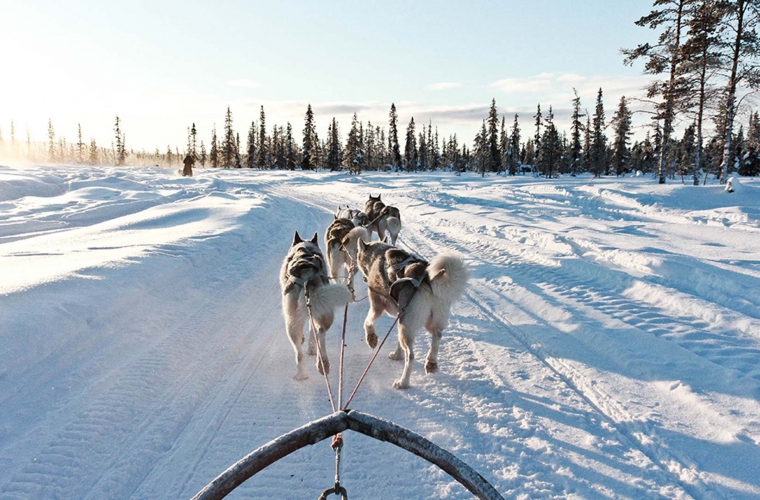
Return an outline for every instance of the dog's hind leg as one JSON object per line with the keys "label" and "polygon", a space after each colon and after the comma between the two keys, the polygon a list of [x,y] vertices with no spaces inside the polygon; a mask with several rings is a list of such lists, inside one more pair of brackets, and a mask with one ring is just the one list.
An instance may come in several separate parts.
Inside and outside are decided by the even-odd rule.
{"label": "dog's hind leg", "polygon": [[410,387],[410,379],[411,371],[414,359],[413,346],[414,336],[414,332],[411,332],[407,325],[399,323],[399,347],[403,350],[405,363],[401,377],[393,382],[393,387],[397,389],[405,389]]}
{"label": "dog's hind leg", "polygon": [[290,341],[294,349],[297,367],[297,371],[294,377],[297,380],[305,380],[309,376],[305,373],[304,368],[302,345],[304,340],[303,333],[304,322],[295,311],[292,316],[286,316],[286,330]]}
{"label": "dog's hind leg", "polygon": [[329,374],[330,368],[330,364],[327,353],[326,342],[326,336],[325,334],[332,324],[334,318],[332,311],[316,319],[315,324],[317,330],[316,334],[319,341],[319,354],[317,357],[316,367],[320,374]]}
{"label": "dog's hind leg", "polygon": [[442,330],[436,330],[431,330],[431,345],[427,355],[426,360],[425,370],[427,374],[435,373],[438,369],[438,361],[437,361],[440,343],[442,336]]}
{"label": "dog's hind leg", "polygon": [[368,296],[370,304],[370,308],[364,323],[365,337],[367,343],[373,350],[377,346],[378,338],[375,329],[374,324],[384,312],[385,308],[384,298],[380,294],[376,293],[370,289],[368,292]]}

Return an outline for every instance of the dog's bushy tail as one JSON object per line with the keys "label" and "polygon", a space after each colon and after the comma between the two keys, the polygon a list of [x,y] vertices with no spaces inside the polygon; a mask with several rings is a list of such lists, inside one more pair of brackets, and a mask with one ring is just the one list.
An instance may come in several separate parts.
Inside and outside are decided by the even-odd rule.
{"label": "dog's bushy tail", "polygon": [[312,314],[315,317],[319,317],[334,311],[336,307],[344,306],[349,303],[352,299],[351,293],[346,285],[338,284],[329,284],[314,288],[310,288],[310,298]]}
{"label": "dog's bushy tail", "polygon": [[471,274],[469,267],[461,256],[450,253],[445,253],[437,256],[432,260],[428,269],[428,275],[431,280],[431,288],[436,299],[450,303],[461,297],[465,289]]}

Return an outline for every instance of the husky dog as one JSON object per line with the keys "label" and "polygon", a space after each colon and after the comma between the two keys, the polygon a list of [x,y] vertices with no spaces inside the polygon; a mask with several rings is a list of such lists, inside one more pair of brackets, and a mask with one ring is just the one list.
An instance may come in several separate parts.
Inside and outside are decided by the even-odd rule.
{"label": "husky dog", "polygon": [[405,251],[382,242],[366,243],[360,239],[357,243],[357,262],[368,283],[370,310],[364,323],[366,341],[373,350],[378,344],[374,324],[384,311],[393,316],[399,314],[398,331],[398,347],[388,356],[396,361],[404,357],[405,363],[401,377],[392,384],[397,389],[408,388],[413,360],[413,343],[417,332],[424,326],[432,335],[431,347],[427,355],[425,369],[427,373],[435,372],[438,366],[437,357],[443,330],[447,327],[452,303],[462,295],[471,272],[461,257],[449,254],[438,255],[430,263]]}
{"label": "husky dog", "polygon": [[[319,341],[320,351],[317,361],[317,368],[320,373],[329,373],[330,366],[326,352],[325,333],[333,323],[335,308],[347,304],[351,299],[351,294],[345,285],[330,284],[327,275],[327,270],[323,255],[318,246],[317,234],[309,241],[304,241],[296,230],[293,242],[283,263],[280,274],[280,281],[283,297],[282,304],[287,333],[296,355],[297,371],[294,378],[299,381],[308,378],[304,370],[302,346],[304,339],[303,327],[309,323],[309,306]],[[308,335],[308,354],[314,356],[317,352],[314,335]],[[306,295],[308,295],[308,308]]]}
{"label": "husky dog", "polygon": [[355,227],[363,226],[367,226],[370,221],[365,213],[357,209],[352,209],[347,205],[344,207],[339,206],[335,214],[334,213],[335,218],[341,218],[350,219],[353,223]]}
{"label": "husky dog", "polygon": [[[344,218],[336,218],[327,229],[325,234],[326,252],[332,278],[337,281],[340,277],[341,269],[345,269],[345,275],[348,281],[348,286],[352,296],[352,301],[355,300],[354,287],[354,277],[357,271],[356,267],[354,264],[356,251],[351,256],[347,251],[345,245],[347,243],[349,233],[356,228],[351,220]],[[354,249],[356,245],[354,241]]]}
{"label": "husky dog", "polygon": [[386,227],[386,217],[381,217],[382,213],[386,206],[381,200],[381,195],[375,198],[370,194],[369,198],[365,203],[365,212],[371,224],[369,231],[371,236],[373,231],[377,233],[380,240],[384,239]]}
{"label": "husky dog", "polygon": [[401,219],[399,210],[395,207],[391,206],[386,206],[383,212],[385,215],[386,227],[390,236],[391,244],[395,246],[401,227]]}

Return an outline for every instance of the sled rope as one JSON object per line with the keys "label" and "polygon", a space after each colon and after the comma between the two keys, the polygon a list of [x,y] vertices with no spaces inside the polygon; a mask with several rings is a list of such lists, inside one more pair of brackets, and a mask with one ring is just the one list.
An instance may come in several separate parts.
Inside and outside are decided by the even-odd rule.
{"label": "sled rope", "polygon": [[333,395],[329,381],[322,352],[322,348],[317,333],[317,329],[314,322],[311,309],[311,305],[308,287],[304,283],[304,292],[311,330],[314,336],[317,346],[319,358],[322,366],[322,374],[323,374],[327,389],[331,406],[334,413],[336,409]]}
{"label": "sled rope", "polygon": [[342,410],[346,410],[353,399],[380,351],[391,333],[399,321],[406,308],[412,300],[418,289],[419,288],[415,288],[403,308],[399,308],[399,312],[390,328],[377,348],[351,394]]}
{"label": "sled rope", "polygon": [[339,433],[333,436],[331,447],[336,451],[336,469],[334,486],[323,491],[318,500],[326,500],[330,494],[340,495],[342,500],[347,500],[348,497],[346,489],[340,485],[340,467],[341,453],[343,442],[342,433]]}

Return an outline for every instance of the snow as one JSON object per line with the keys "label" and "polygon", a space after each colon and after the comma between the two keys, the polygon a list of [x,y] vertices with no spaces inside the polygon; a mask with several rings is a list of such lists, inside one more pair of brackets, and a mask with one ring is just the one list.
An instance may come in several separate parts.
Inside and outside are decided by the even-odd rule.
{"label": "snow", "polygon": [[[409,391],[390,388],[402,367],[381,353],[351,407],[403,425],[442,446],[480,472],[506,498],[759,498],[760,485],[760,180],[735,177],[730,195],[720,186],[659,185],[646,175],[615,179],[454,176],[450,174],[363,174],[197,170],[194,179],[162,168],[37,166],[0,169],[0,499],[190,498],[224,469],[268,441],[331,412],[324,383],[310,360],[308,381],[294,382],[295,364],[281,316],[278,269],[294,233],[322,235],[339,203],[361,208],[370,193],[401,209],[403,226],[399,243],[428,258],[445,249],[462,253],[474,272],[465,297],[455,306],[442,342],[439,373],[428,376],[417,362]],[[349,431],[344,437],[342,481],[351,498],[471,498],[466,490],[434,465],[392,446]],[[243,484],[229,498],[314,498],[333,484],[334,456],[328,440],[290,455]],[[349,393],[373,353],[363,342],[362,324],[368,305],[360,301],[349,308],[346,383]],[[337,369],[340,319],[328,333],[328,351]],[[418,362],[430,344],[426,333],[420,333],[416,348]],[[386,316],[377,324],[380,333],[393,322]],[[358,297],[367,293],[359,280]]]}

